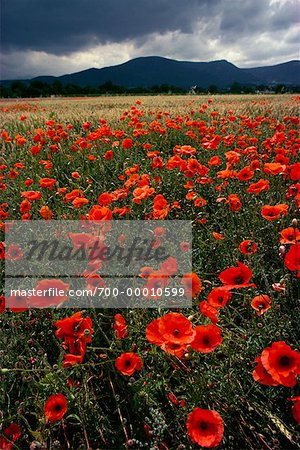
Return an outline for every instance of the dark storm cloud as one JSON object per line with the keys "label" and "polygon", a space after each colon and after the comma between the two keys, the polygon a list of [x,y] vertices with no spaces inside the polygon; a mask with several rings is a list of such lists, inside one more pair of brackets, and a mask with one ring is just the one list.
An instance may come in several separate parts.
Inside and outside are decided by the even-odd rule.
{"label": "dark storm cloud", "polygon": [[263,33],[274,32],[286,29],[287,30],[294,24],[298,23],[300,10],[298,0],[289,0],[284,3],[278,2],[271,2],[267,0],[254,1],[252,0],[234,0],[228,3],[223,0],[223,5],[226,3],[227,7],[222,10],[220,25],[220,33],[225,40],[236,40],[246,35],[251,39],[258,33],[263,34]]}
{"label": "dark storm cloud", "polygon": [[2,48],[4,52],[16,50],[28,50],[43,51],[59,55],[86,48],[100,43],[115,42],[139,38],[150,33],[163,33],[177,30],[184,33],[192,33],[195,22],[202,18],[208,18],[216,13],[220,0],[87,0],[53,0],[49,1],[37,0],[2,0]]}
{"label": "dark storm cloud", "polygon": [[43,0],[1,0],[1,79],[28,78],[44,74],[59,75],[75,72],[92,67],[101,67],[119,64],[139,56],[157,55],[179,60],[206,61],[218,59],[226,59],[240,67],[251,67],[275,64],[293,59],[299,59],[299,0]]}

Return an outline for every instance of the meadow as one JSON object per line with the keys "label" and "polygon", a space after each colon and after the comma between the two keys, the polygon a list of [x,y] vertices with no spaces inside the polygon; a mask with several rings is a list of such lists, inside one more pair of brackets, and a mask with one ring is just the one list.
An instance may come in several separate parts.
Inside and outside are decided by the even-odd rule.
{"label": "meadow", "polygon": [[[0,253],[2,261],[0,305],[0,449],[92,449],[126,449],[179,450],[200,448],[281,450],[299,448],[300,400],[300,350],[299,343],[300,303],[300,219],[299,96],[282,95],[163,96],[29,99],[0,102],[1,136],[0,171]],[[193,229],[193,270],[182,283],[191,290],[192,307],[179,309],[84,309],[34,308],[26,298],[12,299],[4,295],[4,261],[20,257],[15,249],[5,245],[6,223],[12,220],[109,220],[152,221],[191,220]],[[94,263],[85,274],[88,283],[101,278]],[[141,275],[150,283],[158,272],[143,270]],[[157,237],[163,239],[162,226],[157,229]]]}

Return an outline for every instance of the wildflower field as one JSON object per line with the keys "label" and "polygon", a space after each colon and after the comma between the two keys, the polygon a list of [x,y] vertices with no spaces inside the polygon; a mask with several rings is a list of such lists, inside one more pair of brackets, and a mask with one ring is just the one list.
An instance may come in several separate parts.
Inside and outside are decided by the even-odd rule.
{"label": "wildflower field", "polygon": [[[300,400],[300,303],[300,218],[299,97],[285,94],[276,96],[177,96],[111,97],[1,101],[0,208],[2,273],[0,315],[0,449],[127,449],[178,450],[204,448],[268,450],[299,448]],[[30,222],[40,220],[112,221],[117,220],[160,221],[153,235],[158,248],[164,237],[163,221],[192,220],[192,272],[185,274],[180,282],[192,295],[192,307],[171,309],[162,308],[86,309],[36,308],[33,299],[8,297],[4,290],[4,261],[21,258],[17,246],[6,246],[5,237],[11,220]],[[168,283],[168,277],[158,278],[163,268],[172,276],[177,259],[169,258],[162,267],[141,267],[140,277],[150,286]],[[102,282],[98,262],[92,261],[84,273],[87,285]],[[189,244],[183,240],[177,252],[189,251]]]}

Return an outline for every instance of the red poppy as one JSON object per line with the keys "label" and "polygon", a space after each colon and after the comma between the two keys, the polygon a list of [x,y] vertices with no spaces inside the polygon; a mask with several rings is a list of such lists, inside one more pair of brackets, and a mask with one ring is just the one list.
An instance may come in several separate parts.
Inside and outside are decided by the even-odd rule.
{"label": "red poppy", "polygon": [[37,200],[41,198],[41,193],[38,191],[25,191],[21,193],[22,197],[23,197],[29,200]]}
{"label": "red poppy", "polygon": [[273,379],[273,378],[267,371],[264,367],[261,361],[261,357],[259,355],[255,360],[257,363],[257,365],[252,373],[253,379],[261,384],[269,386],[275,386],[279,385],[279,382]]}
{"label": "red poppy", "polygon": [[5,297],[1,295],[0,298],[0,314],[4,312],[6,308],[5,301]]}
{"label": "red poppy", "polygon": [[162,345],[164,342],[164,338],[159,330],[160,318],[153,320],[146,328],[146,337],[149,342],[154,344],[157,345]]}
{"label": "red poppy", "polygon": [[164,342],[172,343],[177,344],[187,344],[192,342],[195,335],[195,331],[193,330],[191,322],[184,316],[179,313],[171,312],[159,318],[158,328]]}
{"label": "red poppy", "polygon": [[205,301],[201,301],[199,307],[201,312],[204,316],[209,318],[211,321],[211,322],[215,324],[216,323],[219,321],[218,314],[219,316],[219,310],[212,306],[207,302]]}
{"label": "red poppy", "polygon": [[[54,323],[54,326],[58,328],[55,332],[55,336],[58,338],[75,338],[73,337],[79,338],[85,335],[86,342],[91,342],[91,336],[93,332],[92,325],[92,321],[89,316],[83,317],[81,312],[77,312],[69,317],[61,319]],[[85,332],[87,329],[88,333]]]}
{"label": "red poppy", "polygon": [[43,178],[39,180],[40,187],[42,188],[46,188],[46,187],[52,190],[54,185],[56,182],[56,180],[51,178]]}
{"label": "red poppy", "polygon": [[298,277],[300,274],[300,245],[296,244],[298,245],[293,245],[287,253],[286,253],[284,261],[285,266],[291,271],[298,271]]}
{"label": "red poppy", "polygon": [[232,266],[225,270],[220,273],[219,278],[226,287],[226,289],[241,288],[255,286],[254,284],[248,284],[252,276],[252,271],[247,266],[240,262],[239,261],[237,267]]}
{"label": "red poppy", "polygon": [[128,352],[127,353],[123,353],[121,356],[116,359],[115,365],[116,367],[123,375],[130,376],[137,370],[141,370],[143,365],[141,359],[136,353]]}
{"label": "red poppy", "polygon": [[19,208],[21,213],[23,213],[28,212],[31,208],[31,203],[27,200],[29,199],[24,199],[21,203]]}
{"label": "red poppy", "polygon": [[217,240],[223,240],[224,238],[225,237],[221,234],[216,232],[212,232],[213,237]]}
{"label": "red poppy", "polygon": [[271,300],[269,296],[267,295],[259,295],[254,297],[251,303],[251,307],[257,311],[257,313],[259,316],[263,314],[269,309],[271,308]]}
{"label": "red poppy", "polygon": [[242,181],[246,181],[254,177],[254,173],[249,166],[246,166],[236,175],[239,180]]}
{"label": "red poppy", "polygon": [[10,309],[13,312],[17,312],[17,313],[26,311],[29,309],[28,306],[28,298],[23,295],[12,294],[12,295],[7,298],[6,301],[6,307]]}
{"label": "red poppy", "polygon": [[247,192],[252,193],[256,195],[269,189],[270,187],[270,182],[267,180],[261,179],[257,182],[252,184],[247,188]]}
{"label": "red poppy", "polygon": [[163,275],[171,276],[175,274],[177,271],[178,270],[177,259],[172,257],[168,257],[163,263],[161,263],[159,270]]}
{"label": "red poppy", "polygon": [[263,217],[269,221],[272,221],[280,218],[281,213],[285,216],[286,216],[288,211],[288,205],[286,204],[278,204],[274,206],[268,205],[266,205],[261,208],[261,213],[262,217]]}
{"label": "red poppy", "polygon": [[276,174],[284,173],[286,169],[286,166],[279,163],[265,163],[263,169],[266,174],[271,175],[278,175]]}
{"label": "red poppy", "polygon": [[10,425],[3,430],[3,436],[0,436],[0,449],[3,450],[12,450],[14,446],[15,447],[13,443],[21,436],[21,431],[19,425],[15,423],[11,423]]}
{"label": "red poppy", "polygon": [[83,197],[76,197],[72,202],[73,207],[76,208],[80,208],[90,202],[89,201],[89,200]]}
{"label": "red poppy", "polygon": [[114,318],[115,319],[114,328],[117,338],[120,339],[126,338],[128,336],[128,332],[125,330],[127,329],[126,322],[124,318],[121,314],[116,314]]}
{"label": "red poppy", "polygon": [[133,139],[127,138],[123,140],[122,143],[122,147],[125,149],[129,149],[131,148],[133,144],[132,140]]}
{"label": "red poppy", "polygon": [[40,209],[40,213],[42,217],[46,220],[49,220],[53,218],[53,213],[49,207],[47,206],[42,206]]}
{"label": "red poppy", "polygon": [[300,230],[297,228],[291,227],[290,227],[283,229],[280,233],[281,237],[280,242],[282,244],[296,244],[297,241],[300,241]]}
{"label": "red poppy", "polygon": [[239,244],[238,249],[242,254],[253,254],[257,252],[257,249],[258,247],[256,243],[250,240],[244,240]]}
{"label": "red poppy", "polygon": [[207,300],[208,304],[217,309],[224,307],[231,298],[232,296],[231,292],[226,289],[222,287],[217,287],[212,290],[208,295]]}
{"label": "red poppy", "polygon": [[61,420],[67,411],[68,407],[67,400],[65,396],[61,393],[53,395],[51,395],[47,400],[44,406],[44,414],[46,418],[49,422],[55,422]]}
{"label": "red poppy", "polygon": [[184,285],[185,289],[185,296],[194,298],[198,296],[202,290],[202,284],[201,280],[197,274],[193,272],[192,273],[188,273],[183,275],[181,282]]}
{"label": "red poppy", "polygon": [[296,377],[300,374],[300,353],[291,349],[291,347],[281,340],[277,342],[273,342],[271,346],[264,349],[261,355],[261,361],[263,366],[272,377],[276,381],[284,386],[293,387],[297,381]]}
{"label": "red poppy", "polygon": [[[31,307],[40,308],[46,308],[51,306],[58,305],[68,300],[68,296],[67,293],[69,288],[69,284],[65,283],[61,280],[57,279],[45,279],[38,282],[32,296],[30,296],[29,301]],[[39,292],[37,291],[41,291],[41,296]]]}
{"label": "red poppy", "polygon": [[222,339],[221,332],[219,327],[213,324],[210,324],[205,326],[203,325],[196,326],[194,329],[196,333],[194,340],[190,344],[193,349],[199,352],[204,353],[209,353],[211,352],[222,343]]}
{"label": "red poppy", "polygon": [[108,208],[104,206],[102,207],[99,205],[94,205],[91,209],[88,215],[88,219],[91,220],[97,221],[98,220],[110,220],[112,217],[112,211]]}
{"label": "red poppy", "polygon": [[11,244],[9,248],[6,248],[5,257],[8,260],[12,260],[16,261],[21,259],[23,258],[23,254],[22,250],[18,244]]}
{"label": "red poppy", "polygon": [[216,447],[221,441],[223,437],[224,431],[224,424],[222,418],[219,413],[214,410],[208,410],[197,407],[188,415],[187,422],[187,431],[189,436],[193,442],[198,444],[201,446],[209,448]]}
{"label": "red poppy", "polygon": [[296,181],[300,180],[300,163],[296,163],[289,166],[289,177],[292,179],[290,180]]}
{"label": "red poppy", "polygon": [[237,195],[233,194],[232,194],[230,195],[229,195],[226,201],[229,205],[230,210],[234,212],[238,212],[241,208],[242,207],[242,203],[240,199]]}
{"label": "red poppy", "polygon": [[292,412],[292,414],[296,422],[300,425],[300,396],[298,396],[296,397],[288,399],[294,402],[295,402],[291,410]]}

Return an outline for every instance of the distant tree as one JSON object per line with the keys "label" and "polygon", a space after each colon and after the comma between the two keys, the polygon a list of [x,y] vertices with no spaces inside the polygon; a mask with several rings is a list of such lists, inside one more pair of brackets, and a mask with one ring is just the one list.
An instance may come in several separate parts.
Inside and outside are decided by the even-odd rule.
{"label": "distant tree", "polygon": [[243,89],[241,85],[241,84],[236,81],[234,82],[233,82],[230,88],[230,92],[234,94],[239,94],[241,93]]}
{"label": "distant tree", "polygon": [[208,92],[211,94],[217,94],[219,91],[218,85],[217,87],[215,84],[211,84],[208,88]]}
{"label": "distant tree", "polygon": [[287,91],[286,86],[283,84],[279,84],[277,85],[276,85],[275,89],[275,93],[277,94],[281,94]]}
{"label": "distant tree", "polygon": [[13,81],[11,85],[12,97],[25,97],[25,95],[26,85],[22,82],[18,80],[14,81]]}
{"label": "distant tree", "polygon": [[60,80],[56,80],[52,83],[51,88],[51,94],[56,95],[62,95],[63,91],[63,86]]}

